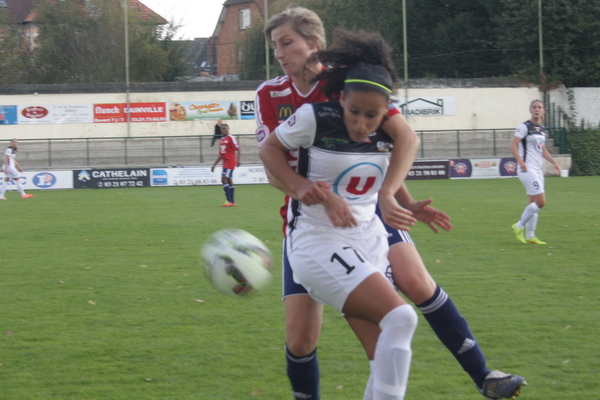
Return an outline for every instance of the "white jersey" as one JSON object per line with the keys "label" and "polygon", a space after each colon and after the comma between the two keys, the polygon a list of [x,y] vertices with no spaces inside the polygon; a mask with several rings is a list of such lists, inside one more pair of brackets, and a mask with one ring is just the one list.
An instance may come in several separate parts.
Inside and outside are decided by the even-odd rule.
{"label": "white jersey", "polygon": [[277,128],[275,132],[281,143],[289,149],[299,149],[297,172],[311,181],[324,181],[329,183],[332,191],[346,200],[350,206],[358,225],[350,228],[339,228],[332,225],[322,205],[306,206],[296,200],[292,200],[288,207],[288,221],[287,232],[289,238],[292,233],[296,235],[303,233],[330,233],[334,235],[370,237],[387,234],[382,222],[375,213],[378,193],[389,164],[390,151],[394,142],[381,130],[374,132],[367,141],[359,143],[351,140],[343,122],[343,110],[338,102],[324,102],[326,103],[306,104],[299,108],[295,114]]}
{"label": "white jersey", "polygon": [[3,167],[12,168],[14,168],[16,164],[15,165],[16,156],[16,152],[13,148],[9,146],[5,151],[5,156],[8,156],[8,160],[9,164],[6,166],[4,165],[6,158],[7,157],[4,157],[3,162]]}
{"label": "white jersey", "polygon": [[518,150],[528,169],[542,170],[543,164],[543,151],[545,147],[546,135],[546,131],[544,126],[536,124],[530,121],[526,121],[517,127],[514,136],[521,139]]}

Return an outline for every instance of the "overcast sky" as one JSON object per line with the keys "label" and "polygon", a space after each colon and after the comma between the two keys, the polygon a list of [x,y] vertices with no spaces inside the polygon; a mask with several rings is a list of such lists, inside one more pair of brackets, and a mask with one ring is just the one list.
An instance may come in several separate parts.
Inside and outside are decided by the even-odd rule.
{"label": "overcast sky", "polygon": [[178,30],[180,37],[177,39],[192,39],[196,37],[210,37],[213,33],[217,23],[223,4],[226,0],[139,0],[144,4],[163,17],[168,20],[174,19],[177,24],[183,26]]}

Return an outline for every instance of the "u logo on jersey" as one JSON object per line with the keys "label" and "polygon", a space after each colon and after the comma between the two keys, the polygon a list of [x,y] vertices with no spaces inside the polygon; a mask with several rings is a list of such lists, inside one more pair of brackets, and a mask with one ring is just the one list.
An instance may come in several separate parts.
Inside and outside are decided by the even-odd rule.
{"label": "u logo on jersey", "polygon": [[350,201],[357,200],[361,197],[375,194],[379,189],[384,175],[384,171],[379,165],[372,163],[360,163],[352,166],[339,174],[333,184],[332,190],[343,198]]}

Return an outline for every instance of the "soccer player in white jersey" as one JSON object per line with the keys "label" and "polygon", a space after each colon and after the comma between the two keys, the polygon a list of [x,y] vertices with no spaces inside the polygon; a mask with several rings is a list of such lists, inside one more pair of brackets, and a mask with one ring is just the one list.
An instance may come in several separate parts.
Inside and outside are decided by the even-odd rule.
{"label": "soccer player in white jersey", "polygon": [[510,145],[510,149],[518,164],[517,175],[524,186],[528,196],[528,204],[518,222],[512,225],[512,229],[518,241],[522,243],[541,244],[547,244],[535,236],[538,220],[538,211],[544,207],[546,203],[544,184],[543,159],[545,159],[552,163],[557,172],[560,172],[560,167],[545,147],[547,133],[545,128],[542,124],[545,111],[542,101],[534,100],[530,105],[531,118],[518,126]]}
{"label": "soccer player in white jersey", "polygon": [[0,187],[0,200],[6,200],[5,195],[9,181],[13,179],[18,190],[22,197],[22,198],[26,199],[34,196],[31,194],[26,194],[20,180],[19,172],[23,172],[23,170],[18,163],[16,159],[16,155],[18,142],[17,139],[13,139],[10,146],[6,150],[4,154],[4,159],[2,168],[5,175],[5,177]]}
{"label": "soccer player in white jersey", "polygon": [[[261,147],[260,154],[266,168],[277,181],[277,186],[293,199],[289,203],[286,248],[295,280],[303,285],[313,299],[332,306],[346,315],[380,327],[381,333],[377,341],[373,366],[370,398],[394,400],[404,399],[411,359],[411,341],[417,322],[416,312],[399,295],[389,279],[387,232],[381,220],[375,213],[379,193],[398,183],[389,180],[404,178],[392,173],[386,176],[393,140],[378,128],[387,111],[393,82],[390,72],[380,64],[360,64],[346,66],[344,90],[340,94],[340,101],[304,105],[272,134]],[[401,220],[408,212],[397,205],[384,206],[393,219]],[[287,152],[298,148],[298,165],[296,171],[288,167]],[[361,37],[371,44],[384,43],[379,35],[363,33]]]}

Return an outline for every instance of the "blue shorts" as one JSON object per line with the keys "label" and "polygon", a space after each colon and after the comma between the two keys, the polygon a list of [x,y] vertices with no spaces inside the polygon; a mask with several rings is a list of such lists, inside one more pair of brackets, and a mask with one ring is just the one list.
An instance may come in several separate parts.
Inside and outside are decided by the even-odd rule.
{"label": "blue shorts", "polygon": [[[295,282],[293,276],[293,272],[287,256],[285,240],[284,238],[283,249],[283,274],[282,278],[283,288],[283,296],[284,298],[291,295],[308,294],[307,290],[301,285]],[[388,243],[389,247],[399,243],[407,243],[414,244],[408,232],[396,229],[384,223],[384,225],[389,235],[388,238]],[[381,214],[378,204],[375,212],[381,219]]]}
{"label": "blue shorts", "polygon": [[230,169],[224,168],[222,170],[222,177],[230,178],[231,180],[234,169]]}

